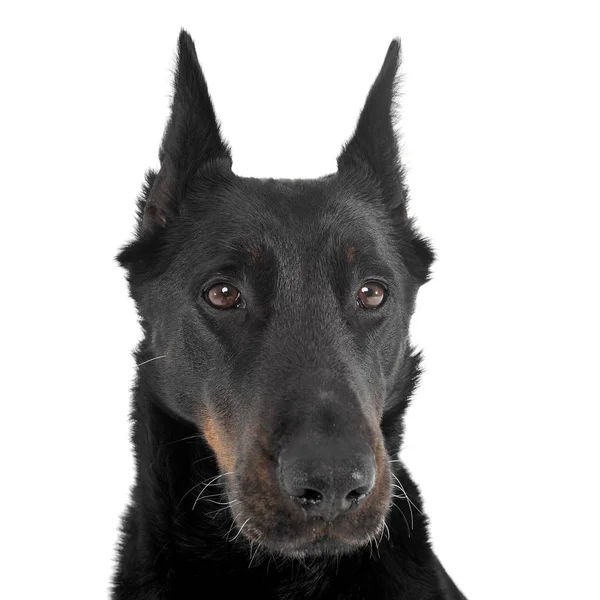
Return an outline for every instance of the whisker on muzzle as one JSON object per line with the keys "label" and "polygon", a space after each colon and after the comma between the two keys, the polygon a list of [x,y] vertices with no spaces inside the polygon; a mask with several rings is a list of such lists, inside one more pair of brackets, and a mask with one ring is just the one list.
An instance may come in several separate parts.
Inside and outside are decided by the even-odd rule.
{"label": "whisker on muzzle", "polygon": [[192,486],[183,496],[177,505],[178,509],[185,498],[189,494],[194,490],[201,486],[204,486],[198,495],[193,505],[192,510],[193,510],[197,502],[200,498],[205,490],[209,487],[213,485],[220,485],[220,483],[214,483],[219,479],[225,476],[234,474],[232,472],[227,472],[211,478],[207,481],[205,480]]}
{"label": "whisker on muzzle", "polygon": [[411,529],[414,529],[414,517],[412,509],[413,506],[420,514],[422,514],[421,510],[415,504],[408,495],[404,487],[398,477],[392,472],[391,474],[396,481],[400,489],[404,496],[404,498],[407,502],[409,508],[411,519]]}
{"label": "whisker on muzzle", "polygon": [[[250,520],[250,517],[246,519],[235,536],[230,540],[229,539],[226,541],[230,541],[232,542],[236,540],[242,532],[242,531],[246,525]],[[235,525],[235,520],[234,523]]]}

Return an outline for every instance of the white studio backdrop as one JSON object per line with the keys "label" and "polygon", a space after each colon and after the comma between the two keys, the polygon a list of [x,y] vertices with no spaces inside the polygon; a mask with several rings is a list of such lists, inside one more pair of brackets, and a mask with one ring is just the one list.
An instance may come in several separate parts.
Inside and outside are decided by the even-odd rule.
{"label": "white studio backdrop", "polygon": [[597,579],[600,495],[598,490],[599,318],[598,262],[600,123],[598,14],[593,2],[414,2],[349,3],[23,3],[3,7],[0,16],[2,217],[2,436],[2,596],[6,598],[107,598],[119,520],[133,479],[128,417],[129,391],[135,370],[131,354],[140,334],[124,277],[112,258],[133,231],[135,201],[146,169],[158,165],[157,151],[167,116],[176,39],[182,25],[192,34],[238,175],[312,178],[332,171],[341,145],[349,136],[392,37],[401,36],[404,52],[400,129],[414,216],[439,253],[432,281],[421,290],[412,337],[425,356],[425,373],[407,417],[404,457],[424,495],[434,548],[456,582],[471,599],[598,598]]}

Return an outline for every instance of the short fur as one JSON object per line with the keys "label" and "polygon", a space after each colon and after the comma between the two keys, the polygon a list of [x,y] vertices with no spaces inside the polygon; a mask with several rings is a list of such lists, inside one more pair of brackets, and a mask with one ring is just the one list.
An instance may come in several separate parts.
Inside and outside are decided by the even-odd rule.
{"label": "short fur", "polygon": [[[171,115],[161,144],[159,173],[149,172],[140,198],[137,236],[120,253],[145,334],[136,354],[138,373],[133,395],[132,420],[137,473],[130,505],[123,519],[113,591],[114,599],[256,598],[261,599],[464,599],[432,552],[418,490],[398,456],[402,439],[404,413],[419,377],[419,357],[410,346],[408,331],[418,287],[427,281],[434,253],[407,216],[407,193],[392,121],[401,44],[394,40],[364,105],[355,132],[338,157],[338,172],[315,180],[246,179],[233,174],[230,149],[222,138],[192,39],[181,31]],[[351,510],[331,519],[312,516],[281,489],[281,455],[293,442],[314,442],[325,461],[330,443],[367,446],[377,464],[374,488]],[[207,302],[207,290],[224,282],[242,292],[240,303],[228,310],[219,310]],[[367,281],[381,282],[387,299],[377,309],[367,309],[357,301],[357,291]]]}

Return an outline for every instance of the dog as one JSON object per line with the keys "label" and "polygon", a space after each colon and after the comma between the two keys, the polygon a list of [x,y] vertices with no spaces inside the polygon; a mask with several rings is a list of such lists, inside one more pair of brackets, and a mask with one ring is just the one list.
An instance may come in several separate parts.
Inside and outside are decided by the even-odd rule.
{"label": "dog", "polygon": [[111,594],[114,599],[256,598],[261,599],[464,599],[431,548],[418,490],[398,456],[403,435],[403,416],[419,378],[419,356],[409,342],[409,325],[419,287],[428,280],[435,253],[407,214],[408,194],[394,130],[394,109],[401,52],[399,40],[393,40],[358,119],[357,127],[338,157],[336,173],[312,180],[255,179],[234,175],[230,150],[222,136],[191,36],[181,30],[171,111],[159,152],[160,170],[148,172],[139,200],[136,237],[118,253],[140,318],[144,336],[135,354],[138,367],[132,405],[132,434],[137,472],[129,506],[124,516]]}

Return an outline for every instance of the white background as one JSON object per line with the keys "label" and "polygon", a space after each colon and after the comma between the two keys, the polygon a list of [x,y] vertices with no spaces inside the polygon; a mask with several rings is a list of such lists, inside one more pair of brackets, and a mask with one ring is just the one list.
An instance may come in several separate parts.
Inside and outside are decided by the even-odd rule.
{"label": "white background", "polygon": [[439,253],[433,280],[422,289],[413,328],[414,341],[424,350],[426,372],[409,413],[404,456],[423,493],[435,550],[466,595],[471,599],[600,598],[597,581],[600,496],[598,490],[599,318],[598,262],[600,123],[598,16],[589,2],[564,2],[250,3],[131,4],[117,3],[25,3],[3,8],[0,18],[0,130],[2,298],[1,538],[2,598],[106,599],[119,520],[133,479],[127,420],[134,366],[131,352],[140,336],[135,314],[114,255],[133,230],[135,200],[146,168],[157,165],[157,151],[168,110],[175,44],[181,25],[192,33],[225,136],[232,144],[235,171],[241,175],[311,177],[333,171],[338,150],[350,134],[392,36],[401,36],[404,50],[401,130],[414,216]]}

